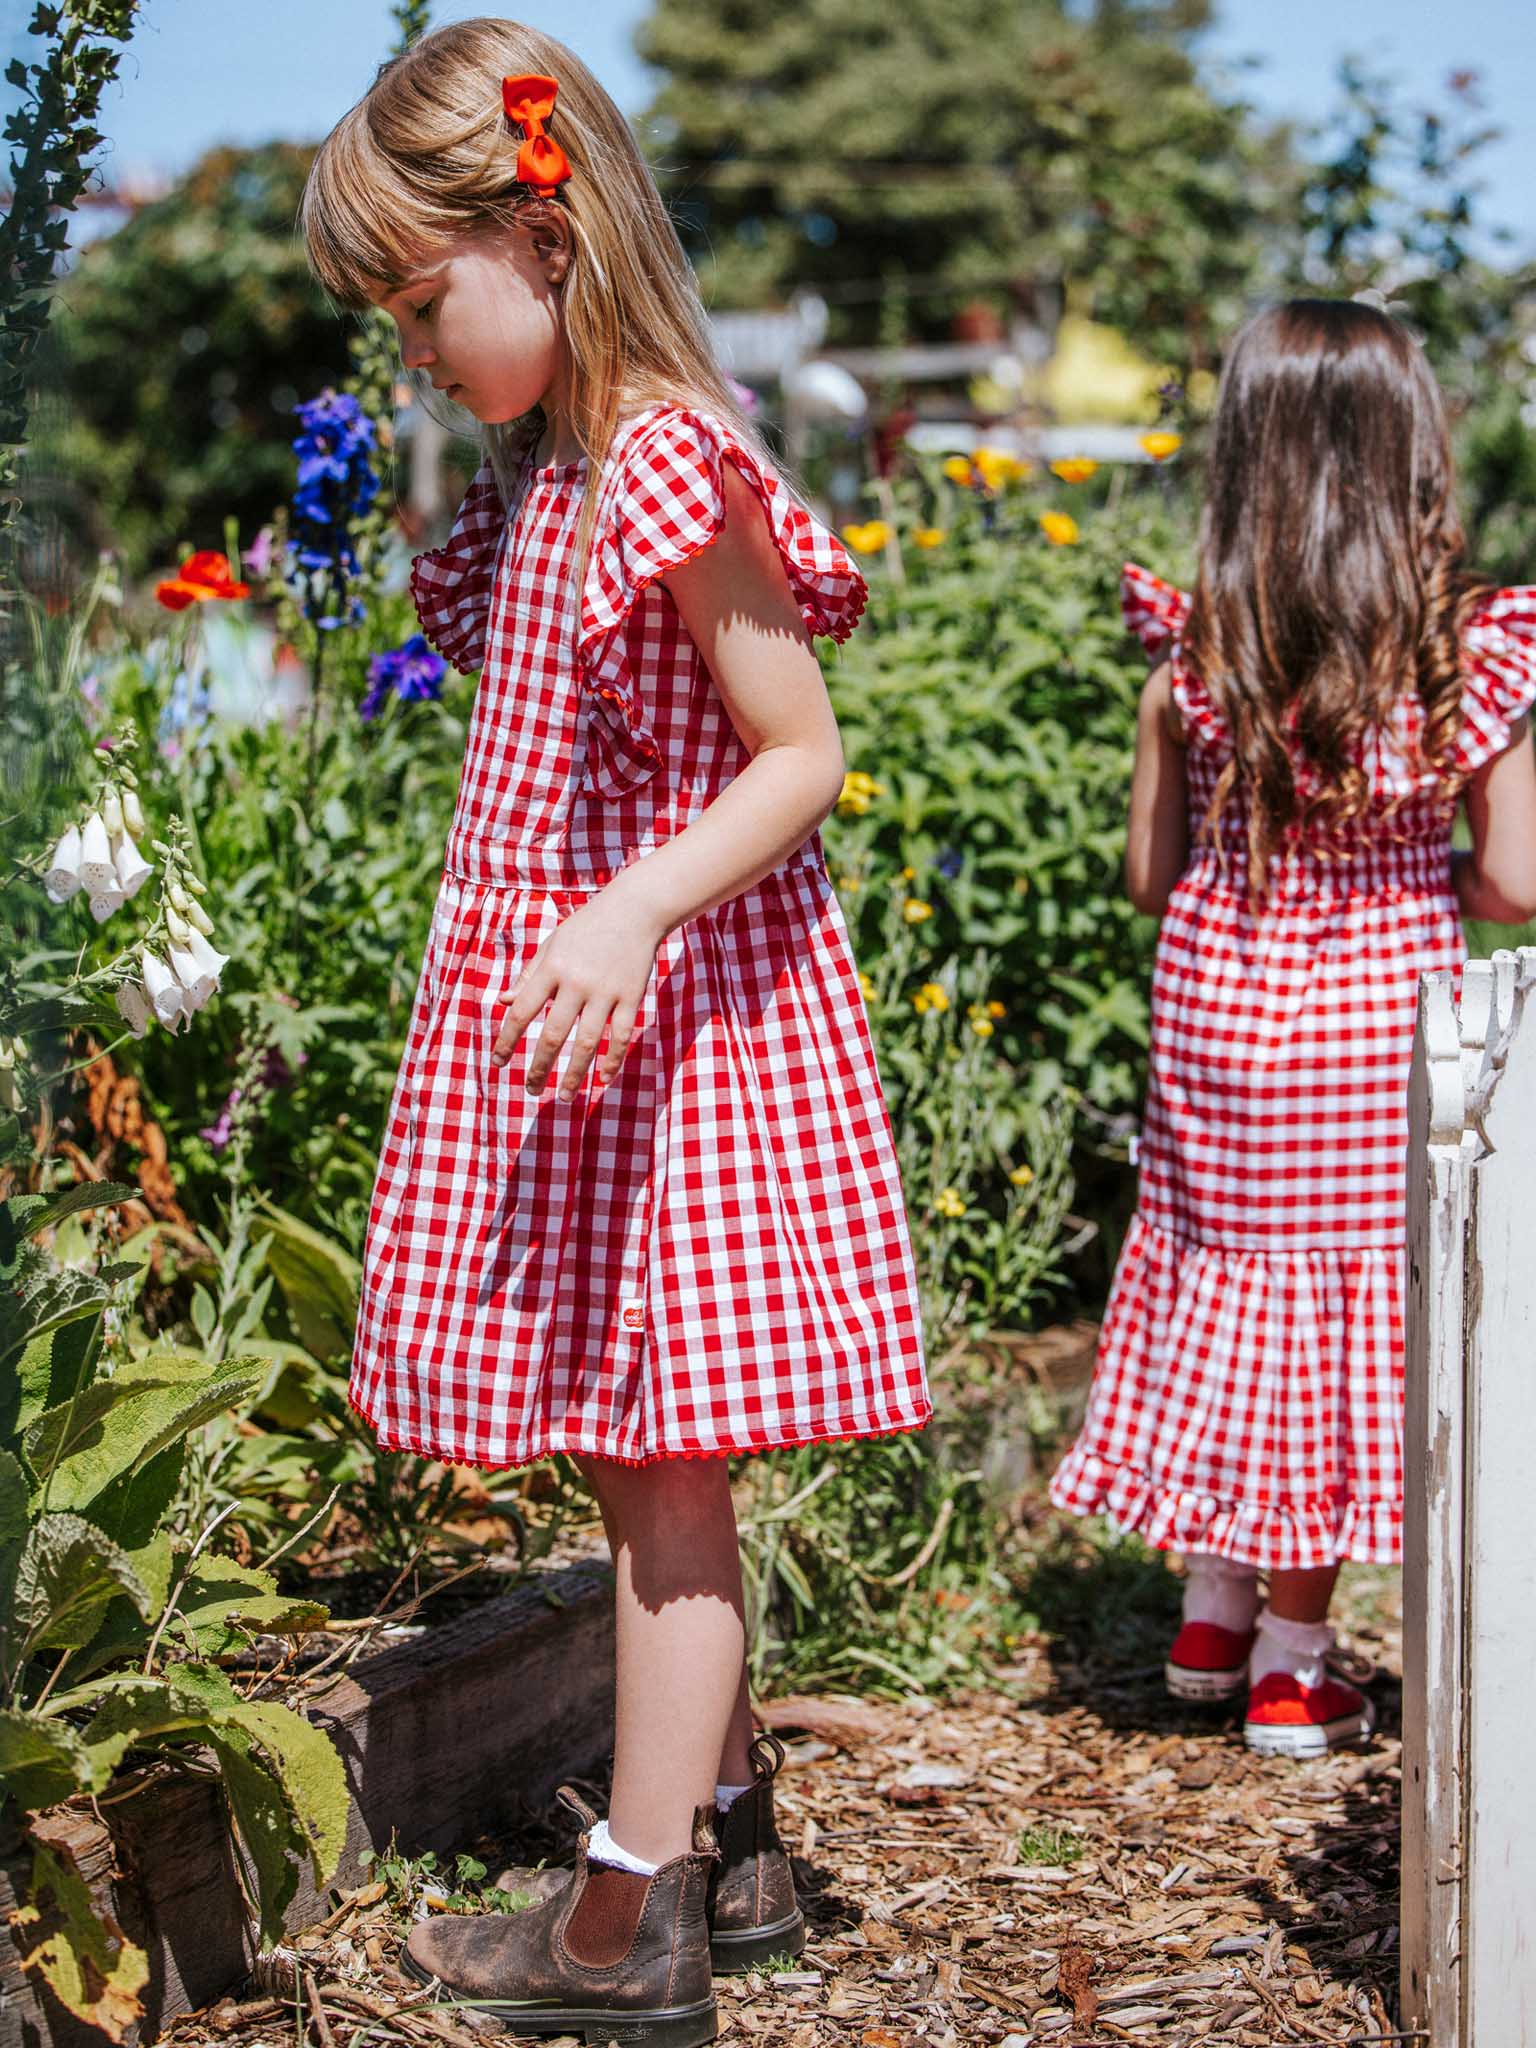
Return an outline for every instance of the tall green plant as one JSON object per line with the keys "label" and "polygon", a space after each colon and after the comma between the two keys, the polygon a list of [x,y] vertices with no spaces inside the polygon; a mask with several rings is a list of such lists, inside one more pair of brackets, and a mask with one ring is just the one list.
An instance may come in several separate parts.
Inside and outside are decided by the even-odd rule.
{"label": "tall green plant", "polygon": [[31,35],[48,39],[41,62],[29,64],[18,56],[6,66],[6,81],[29,96],[29,103],[8,117],[3,136],[19,148],[11,157],[12,205],[0,221],[0,532],[12,522],[16,503],[8,491],[16,476],[17,450],[27,434],[26,363],[48,321],[55,264],[68,242],[68,218],[90,175],[86,160],[102,141],[94,123],[103,87],[117,75],[118,52],[110,46],[129,41],[139,0],[66,0],[55,6],[38,0],[28,29]]}

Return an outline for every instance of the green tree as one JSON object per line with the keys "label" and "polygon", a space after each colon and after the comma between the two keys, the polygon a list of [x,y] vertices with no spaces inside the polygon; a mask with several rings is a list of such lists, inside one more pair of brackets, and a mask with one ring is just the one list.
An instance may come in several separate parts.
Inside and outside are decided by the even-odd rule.
{"label": "green tree", "polygon": [[1259,135],[1240,101],[1224,99],[1202,81],[1189,45],[1210,14],[1207,0],[1141,5],[1102,0],[1087,19],[1047,0],[811,0],[787,10],[772,0],[659,0],[639,36],[640,54],[667,74],[648,117],[656,167],[711,304],[762,306],[798,285],[818,288],[833,307],[840,338],[873,339],[883,295],[905,292],[916,332],[941,333],[958,299],[1025,291],[1036,281],[1069,281],[1091,293],[1093,311],[1120,326],[1154,357],[1187,368],[1211,364],[1217,335],[1238,315],[1294,176],[1283,134]]}
{"label": "green tree", "polygon": [[177,544],[222,547],[224,518],[233,513],[248,536],[291,491],[293,404],[349,374],[348,332],[311,279],[293,224],[313,147],[278,142],[257,149],[213,148],[164,197],[142,208],[116,232],[83,250],[75,271],[58,286],[59,311],[46,368],[54,399],[40,430],[52,440],[50,469],[72,481],[61,520],[85,546],[118,545],[130,576],[168,562]]}

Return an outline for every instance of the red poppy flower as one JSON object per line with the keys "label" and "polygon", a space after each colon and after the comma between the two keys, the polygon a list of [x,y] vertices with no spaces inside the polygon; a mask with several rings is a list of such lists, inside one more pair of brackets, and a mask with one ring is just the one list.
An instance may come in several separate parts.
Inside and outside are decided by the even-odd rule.
{"label": "red poppy flower", "polygon": [[207,550],[195,552],[183,564],[177,577],[159,583],[156,588],[157,600],[167,608],[178,611],[193,603],[216,599],[235,600],[248,597],[250,585],[233,581],[228,557],[222,552]]}

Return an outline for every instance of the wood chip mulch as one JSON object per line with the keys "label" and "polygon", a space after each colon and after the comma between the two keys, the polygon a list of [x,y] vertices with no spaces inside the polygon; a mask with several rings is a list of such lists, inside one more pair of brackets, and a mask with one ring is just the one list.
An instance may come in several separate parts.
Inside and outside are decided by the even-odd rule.
{"label": "wood chip mulch", "polygon": [[[1063,1659],[1059,1642],[1027,1637],[991,1690],[940,1703],[808,1699],[771,1701],[764,1715],[790,1745],[777,1803],[811,1925],[810,1945],[792,1969],[718,1983],[722,2041],[776,2048],[905,2048],[911,2043],[1100,2048],[1127,2041],[1186,2044],[1379,2043],[1417,2038],[1396,2032],[1399,1634],[1393,1575],[1360,1570],[1345,1582],[1349,1640],[1374,1661],[1379,1730],[1367,1748],[1302,1766],[1248,1755],[1233,1717],[1194,1718],[1163,1696],[1158,1666],[1117,1673]],[[431,2003],[394,1966],[403,1923],[375,1884],[344,1898],[329,1922],[265,1964],[266,1984],[174,2024],[167,2038],[182,2048],[311,2042],[329,2048],[370,2040],[456,2048],[508,2035]],[[464,1845],[483,1857],[548,1849],[526,1842]]]}

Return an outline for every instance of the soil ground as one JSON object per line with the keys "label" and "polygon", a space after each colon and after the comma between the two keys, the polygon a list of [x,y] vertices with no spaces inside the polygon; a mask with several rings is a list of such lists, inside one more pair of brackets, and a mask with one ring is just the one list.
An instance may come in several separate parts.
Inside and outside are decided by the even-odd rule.
{"label": "soil ground", "polygon": [[[905,2048],[905,2044],[1111,2044],[1379,2043],[1394,2038],[1399,1786],[1400,1629],[1396,1573],[1360,1567],[1346,1573],[1338,1618],[1349,1643],[1372,1660],[1379,1729],[1367,1748],[1302,1766],[1248,1755],[1233,1716],[1193,1714],[1165,1697],[1160,1673],[1170,1594],[1162,1561],[1124,1547],[1097,1553],[1055,1528],[1056,1583],[1037,1587],[1043,1625],[1019,1638],[989,1689],[946,1701],[776,1700],[765,1711],[790,1747],[777,1804],[811,1926],[810,1946],[792,1967],[718,1985],[722,2040],[774,2048]],[[411,1910],[424,1910],[419,1878],[342,1897],[330,1921],[264,1967],[265,1982],[169,2030],[177,2048],[217,2042],[271,2048],[308,2037],[319,2048],[356,2048],[364,2038],[436,2046],[505,2037],[425,2001],[394,1961]],[[487,1865],[561,1853],[565,1843],[539,1825],[521,1840],[464,1844]]]}

